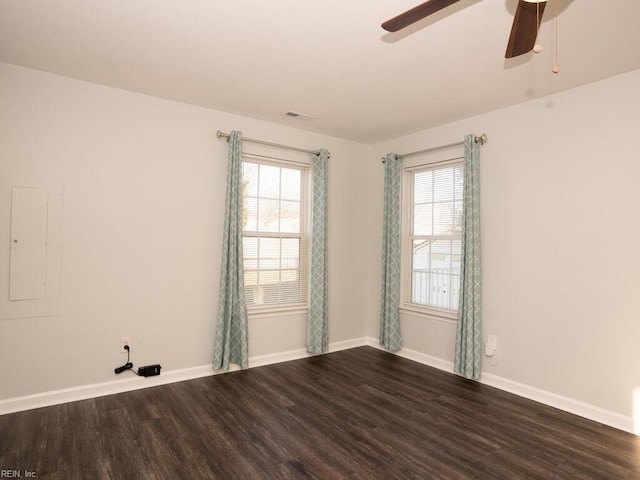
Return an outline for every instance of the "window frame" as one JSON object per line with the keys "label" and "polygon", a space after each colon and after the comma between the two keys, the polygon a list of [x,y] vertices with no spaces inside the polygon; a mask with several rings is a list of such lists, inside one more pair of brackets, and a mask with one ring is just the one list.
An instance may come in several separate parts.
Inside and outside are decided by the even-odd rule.
{"label": "window frame", "polygon": [[449,309],[412,302],[412,251],[413,242],[412,227],[414,200],[413,183],[413,174],[417,172],[460,165],[464,166],[464,151],[462,146],[457,145],[434,151],[430,151],[410,159],[403,159],[401,194],[401,271],[400,310],[426,318],[448,322],[457,322],[458,309]]}
{"label": "window frame", "polygon": [[[289,314],[307,313],[309,306],[310,260],[310,234],[311,224],[310,220],[311,196],[311,163],[285,159],[262,155],[242,153],[243,172],[245,162],[282,168],[299,170],[301,175],[300,192],[300,233],[294,233],[249,231],[243,230],[243,239],[248,238],[296,238],[300,239],[299,272],[301,279],[301,292],[300,297],[302,301],[276,304],[247,304],[247,313],[251,318],[279,316],[284,313]],[[244,270],[243,287],[245,284],[247,270],[246,265]],[[243,261],[246,259],[243,251]],[[277,197],[282,200],[281,196]]]}

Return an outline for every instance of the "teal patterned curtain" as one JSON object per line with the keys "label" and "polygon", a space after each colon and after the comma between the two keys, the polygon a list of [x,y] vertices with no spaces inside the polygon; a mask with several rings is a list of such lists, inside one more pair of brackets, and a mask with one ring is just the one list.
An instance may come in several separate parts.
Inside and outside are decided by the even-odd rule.
{"label": "teal patterned curtain", "polygon": [[228,143],[228,162],[223,244],[222,264],[220,280],[219,302],[215,338],[213,364],[214,369],[228,370],[230,363],[236,363],[243,369],[248,368],[248,321],[244,293],[243,244],[243,224],[242,220],[243,202],[243,188],[241,146],[241,131],[232,131],[229,136]]}
{"label": "teal patterned curtain", "polygon": [[323,149],[313,158],[312,165],[313,198],[312,203],[311,270],[310,287],[310,299],[308,319],[307,344],[307,352],[312,353],[322,353],[328,350],[328,312],[327,289],[327,184],[329,151]]}
{"label": "teal patterned curtain", "polygon": [[402,346],[402,340],[400,330],[399,312],[400,290],[400,266],[401,262],[400,249],[400,219],[401,215],[400,206],[402,160],[396,154],[390,153],[385,158],[384,201],[382,260],[382,288],[379,333],[379,343],[388,351],[398,351]]}
{"label": "teal patterned curtain", "polygon": [[461,279],[454,365],[455,372],[469,379],[479,379],[481,371],[481,273],[480,250],[480,200],[479,196],[480,178],[480,157],[479,148],[474,135],[466,135],[464,142],[464,211],[462,241]]}

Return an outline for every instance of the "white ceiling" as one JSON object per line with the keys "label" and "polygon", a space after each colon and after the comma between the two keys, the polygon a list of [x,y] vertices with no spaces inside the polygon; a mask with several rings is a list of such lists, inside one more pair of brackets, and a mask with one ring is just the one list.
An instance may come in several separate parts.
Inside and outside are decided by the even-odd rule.
{"label": "white ceiling", "polygon": [[[101,84],[275,122],[366,143],[373,143],[581,85],[640,67],[640,0],[549,0],[539,38],[544,52],[507,60],[503,59],[517,0],[464,0],[396,34],[386,33],[380,23],[422,2],[411,0],[0,0],[0,61],[20,65]],[[558,10],[560,74],[553,74],[553,31],[556,6]],[[296,120],[283,116],[289,109],[314,116],[314,120]]]}

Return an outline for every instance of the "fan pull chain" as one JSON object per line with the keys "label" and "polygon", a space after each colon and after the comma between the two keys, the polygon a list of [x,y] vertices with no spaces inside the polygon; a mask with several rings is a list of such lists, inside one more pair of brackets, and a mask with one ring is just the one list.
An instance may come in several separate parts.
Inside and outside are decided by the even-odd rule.
{"label": "fan pull chain", "polygon": [[[537,1],[536,6],[536,31],[539,32],[540,24],[540,5]],[[534,53],[539,53],[542,51],[542,47],[543,46],[538,43],[536,43],[533,49]]]}
{"label": "fan pull chain", "polygon": [[555,5],[555,10],[554,33],[554,65],[552,69],[552,73],[556,74],[560,72],[560,68],[558,58],[559,34],[558,6],[558,2],[556,0]]}

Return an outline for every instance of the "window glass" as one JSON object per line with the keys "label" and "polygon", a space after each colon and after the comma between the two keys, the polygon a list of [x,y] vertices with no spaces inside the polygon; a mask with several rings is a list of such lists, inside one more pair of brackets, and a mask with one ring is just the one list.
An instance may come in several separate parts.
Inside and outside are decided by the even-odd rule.
{"label": "window glass", "polygon": [[410,178],[411,195],[406,196],[410,205],[404,205],[410,213],[410,226],[404,230],[407,234],[403,240],[409,252],[409,268],[405,269],[409,285],[408,302],[416,305],[448,310],[457,310],[459,298],[463,199],[463,164],[458,164],[440,166],[424,166],[406,173]]}
{"label": "window glass", "polygon": [[307,287],[306,220],[307,202],[303,201],[306,194],[306,185],[305,178],[307,168],[245,160],[243,164],[244,186],[243,190],[244,206],[243,214],[245,289],[245,298],[249,310],[268,307],[306,304]]}

